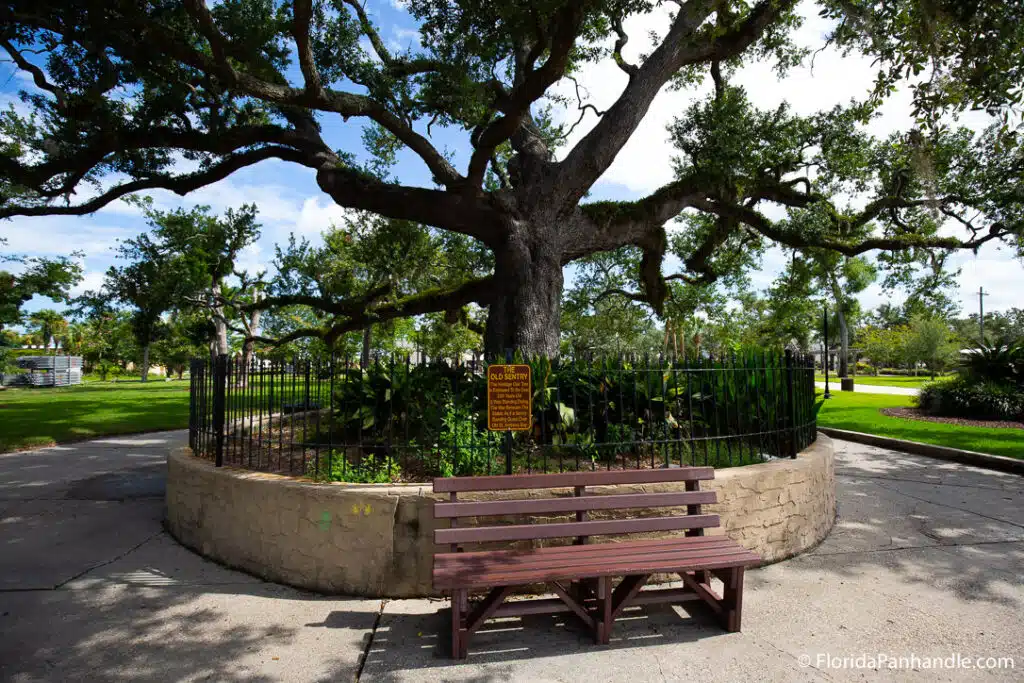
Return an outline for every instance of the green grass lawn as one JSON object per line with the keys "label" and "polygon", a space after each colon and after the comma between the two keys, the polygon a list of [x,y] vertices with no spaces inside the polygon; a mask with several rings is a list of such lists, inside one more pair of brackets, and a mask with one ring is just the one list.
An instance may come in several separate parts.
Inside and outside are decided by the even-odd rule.
{"label": "green grass lawn", "polygon": [[[932,381],[929,376],[922,376],[916,377],[912,376],[884,375],[878,376],[858,375],[854,378],[856,384],[876,386],[895,386],[911,388],[919,388],[923,385]],[[826,377],[822,374],[816,374],[815,379],[816,382],[824,382]],[[830,383],[834,382],[838,387],[839,377],[830,374]],[[946,375],[935,378],[938,380],[949,379],[952,375]]]}
{"label": "green grass lawn", "polygon": [[188,426],[189,402],[189,381],[151,381],[144,384],[137,380],[115,382],[95,382],[67,388],[10,388],[0,391],[0,452],[93,438],[98,436],[184,428]]}
{"label": "green grass lawn", "polygon": [[881,414],[880,409],[889,407],[912,406],[912,397],[906,396],[844,392],[835,392],[830,400],[824,401],[819,391],[817,398],[821,406],[818,416],[818,426],[850,430],[918,442],[934,444],[1021,459],[1024,458],[1024,429],[970,427],[891,417]]}

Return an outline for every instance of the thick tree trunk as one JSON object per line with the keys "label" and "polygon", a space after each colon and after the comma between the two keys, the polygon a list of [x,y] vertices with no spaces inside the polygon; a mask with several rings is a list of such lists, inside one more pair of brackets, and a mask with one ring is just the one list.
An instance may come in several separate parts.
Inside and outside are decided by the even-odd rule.
{"label": "thick tree trunk", "polygon": [[502,356],[509,350],[518,351],[526,355],[558,356],[560,333],[560,307],[563,283],[563,276],[559,253],[554,245],[558,245],[557,227],[514,234],[504,247],[495,251],[495,278],[505,289],[490,306],[484,337],[485,351],[490,356]]}
{"label": "thick tree trunk", "polygon": [[833,295],[835,303],[835,309],[839,325],[840,349],[841,347],[838,372],[840,377],[848,377],[848,371],[849,347],[848,340],[848,329],[847,322],[844,311],[846,298],[839,281],[834,272],[829,271],[828,279]]}
{"label": "thick tree trunk", "polygon": [[372,340],[372,325],[368,325],[363,331],[361,361],[361,367],[366,368],[370,365],[370,356]]}
{"label": "thick tree trunk", "polygon": [[849,355],[848,332],[847,322],[841,306],[837,308],[837,315],[840,331],[840,339],[841,353],[839,361],[839,377],[848,377],[848,363]]}
{"label": "thick tree trunk", "polygon": [[[212,320],[214,327],[213,336],[211,340],[211,356],[222,355],[229,353],[228,343],[227,323],[224,306],[215,304],[212,307]],[[222,287],[220,283],[215,283],[212,288],[212,301],[217,302],[222,292]]]}
{"label": "thick tree trunk", "polygon": [[141,382],[148,382],[148,377],[150,350],[150,345],[148,342],[143,348],[143,353],[141,375]]}
{"label": "thick tree trunk", "polygon": [[[242,359],[241,382],[242,386],[247,386],[248,376],[252,365],[254,354],[254,341],[247,338],[242,347]],[[250,313],[248,325],[248,334],[253,335],[258,334],[262,311],[256,310]]]}

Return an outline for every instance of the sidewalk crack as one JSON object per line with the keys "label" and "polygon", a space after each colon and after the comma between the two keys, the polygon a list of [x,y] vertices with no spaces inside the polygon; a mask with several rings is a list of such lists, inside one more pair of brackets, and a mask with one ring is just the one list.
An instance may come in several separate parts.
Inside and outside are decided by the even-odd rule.
{"label": "sidewalk crack", "polygon": [[353,679],[356,683],[360,680],[375,638],[381,619],[383,612],[388,601],[387,599],[382,599],[364,649],[359,659],[357,670]]}
{"label": "sidewalk crack", "polygon": [[86,569],[54,586],[52,590],[59,590],[71,582],[95,570],[111,564],[127,556],[161,535],[167,532],[161,529],[134,546],[122,553],[108,560],[99,563]]}

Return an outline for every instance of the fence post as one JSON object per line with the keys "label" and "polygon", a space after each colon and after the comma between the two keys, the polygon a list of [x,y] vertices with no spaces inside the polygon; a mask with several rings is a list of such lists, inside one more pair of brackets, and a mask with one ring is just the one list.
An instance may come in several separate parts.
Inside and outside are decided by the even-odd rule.
{"label": "fence post", "polygon": [[794,390],[793,361],[793,355],[791,349],[785,349],[785,361],[787,381],[787,394],[789,431],[790,439],[789,443],[791,451],[790,458],[796,458],[798,453],[796,434],[796,410]]}
{"label": "fence post", "polygon": [[[513,435],[511,429],[505,432],[506,469],[506,474],[510,476],[513,472]],[[511,364],[513,361],[513,353],[512,349],[506,349],[505,360],[506,364]]]}
{"label": "fence post", "polygon": [[306,358],[305,379],[305,392],[303,410],[308,412],[311,408],[311,358]]}
{"label": "fence post", "polygon": [[196,456],[198,425],[198,400],[197,391],[200,362],[198,359],[192,359],[190,363],[189,409],[189,447],[192,451]]}
{"label": "fence post", "polygon": [[219,354],[216,359],[213,370],[213,428],[215,440],[215,467],[222,467],[225,435],[225,401],[228,358],[227,354]]}

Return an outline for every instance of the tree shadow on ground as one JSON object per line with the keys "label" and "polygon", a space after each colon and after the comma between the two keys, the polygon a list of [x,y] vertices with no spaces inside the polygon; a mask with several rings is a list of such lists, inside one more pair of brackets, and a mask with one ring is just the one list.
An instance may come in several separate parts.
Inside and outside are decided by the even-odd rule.
{"label": "tree shadow on ground", "polygon": [[[5,634],[0,645],[0,679],[23,681],[84,680],[111,681],[167,681],[190,680],[233,681],[312,680],[313,676],[299,676],[290,674],[311,666],[314,674],[353,675],[364,637],[371,629],[375,615],[373,611],[350,610],[344,620],[335,619],[335,626],[351,631],[344,640],[349,656],[335,659],[324,655],[310,662],[309,636],[304,624],[310,616],[328,612],[346,601],[258,583],[244,586],[116,585],[55,591],[0,594],[0,623]],[[280,624],[281,611],[287,611],[288,625]]]}
{"label": "tree shadow on ground", "polygon": [[[638,607],[616,629],[610,647],[595,646],[587,633],[568,616],[515,619],[489,623],[471,641],[468,667],[448,659],[449,613],[444,601],[411,614],[398,609],[386,609],[365,663],[372,680],[505,680],[522,674],[525,660],[547,658],[552,664],[529,668],[539,672],[547,665],[567,671],[563,655],[579,656],[575,672],[608,662],[607,653],[635,651],[639,661],[667,653],[699,657],[724,651],[742,652],[742,643],[767,642],[783,656],[788,647],[791,657],[824,640],[837,649],[854,643],[868,651],[886,652],[893,644],[889,629],[896,628],[919,652],[950,639],[960,628],[984,648],[988,638],[1012,631],[1024,604],[1024,478],[877,449],[849,453],[840,441],[837,454],[838,519],[830,536],[821,545],[798,557],[748,572],[743,634],[724,634],[702,605],[693,603],[689,618],[682,617],[682,607]],[[935,612],[946,615],[936,623],[931,617]]]}
{"label": "tree shadow on ground", "polygon": [[[99,450],[97,458],[60,478],[59,458],[69,453],[8,454],[0,474],[0,650],[0,681],[166,681],[189,680],[232,681],[302,680],[352,678],[379,611],[381,601],[329,597],[265,582],[207,561],[176,543],[161,527],[164,464],[153,462],[166,457],[151,444],[151,451],[121,448],[120,453],[104,454],[101,449],[76,449],[76,456]],[[330,636],[311,626],[335,611],[345,615],[333,618]],[[34,477],[39,484],[28,497],[12,497]],[[41,468],[21,473],[18,466]]]}

